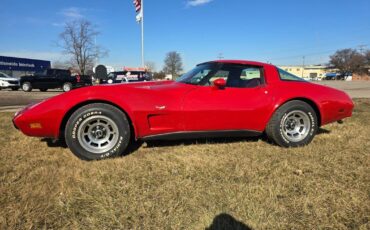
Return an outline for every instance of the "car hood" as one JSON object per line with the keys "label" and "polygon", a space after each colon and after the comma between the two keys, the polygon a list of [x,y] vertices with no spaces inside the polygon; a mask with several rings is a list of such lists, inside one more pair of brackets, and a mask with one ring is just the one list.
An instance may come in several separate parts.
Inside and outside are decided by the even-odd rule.
{"label": "car hood", "polygon": [[0,77],[0,80],[5,81],[19,81],[19,79],[15,78],[6,78]]}

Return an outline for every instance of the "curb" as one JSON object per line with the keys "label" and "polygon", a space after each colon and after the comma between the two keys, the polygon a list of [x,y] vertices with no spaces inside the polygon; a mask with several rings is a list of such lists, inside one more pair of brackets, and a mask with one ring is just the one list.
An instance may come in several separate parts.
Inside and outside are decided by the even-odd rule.
{"label": "curb", "polygon": [[17,105],[13,106],[1,106],[0,108],[0,112],[16,112],[21,109],[22,109],[27,105]]}

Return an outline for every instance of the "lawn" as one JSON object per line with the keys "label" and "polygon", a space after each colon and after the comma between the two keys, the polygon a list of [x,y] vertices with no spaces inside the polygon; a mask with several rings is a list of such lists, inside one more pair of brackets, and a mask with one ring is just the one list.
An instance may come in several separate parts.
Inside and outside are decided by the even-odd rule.
{"label": "lawn", "polygon": [[0,113],[0,229],[38,229],[42,228],[67,229],[316,229],[370,229],[370,99],[357,99],[353,117],[346,120],[344,124],[332,124],[324,127],[310,145],[302,148],[286,149],[272,145],[260,139],[217,140],[182,142],[158,142],[145,144],[128,156],[120,158],[95,162],[87,162],[79,160],[66,148],[58,146],[48,147],[46,142],[36,138],[26,137],[12,127],[10,113]]}

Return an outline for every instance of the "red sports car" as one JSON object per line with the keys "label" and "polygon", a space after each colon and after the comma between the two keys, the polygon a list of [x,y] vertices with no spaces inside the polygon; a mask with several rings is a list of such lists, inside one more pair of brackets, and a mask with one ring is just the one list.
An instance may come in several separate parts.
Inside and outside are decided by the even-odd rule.
{"label": "red sports car", "polygon": [[319,127],[351,116],[354,105],[349,96],[342,91],[308,82],[272,65],[257,62],[233,60],[224,60],[203,63],[174,81],[150,82],[86,87],[62,94],[30,106],[17,113],[12,121],[25,135],[58,139],[64,139],[73,153],[80,158],[87,160],[93,160],[123,155],[130,144],[138,140],[176,139],[209,137],[256,136],[264,133],[275,143],[284,147],[296,147],[305,145],[311,142]]}

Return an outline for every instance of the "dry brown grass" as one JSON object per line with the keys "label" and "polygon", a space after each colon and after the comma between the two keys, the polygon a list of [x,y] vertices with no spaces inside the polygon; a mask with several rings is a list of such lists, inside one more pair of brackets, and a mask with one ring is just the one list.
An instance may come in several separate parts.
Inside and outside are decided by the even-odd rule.
{"label": "dry brown grass", "polygon": [[0,229],[38,229],[42,228],[83,229],[225,229],[249,227],[255,229],[369,229],[370,198],[370,100],[356,100],[356,108],[353,118],[346,120],[344,125],[334,124],[324,127],[325,131],[316,137],[313,143],[306,147],[297,149],[286,149],[271,145],[261,140],[216,141],[194,144],[184,143],[144,145],[137,151],[126,157],[96,162],[81,161],[72,155],[69,150],[61,147],[47,147],[46,143],[36,138],[25,137],[13,128],[11,122],[11,113],[0,113],[0,195]]}

